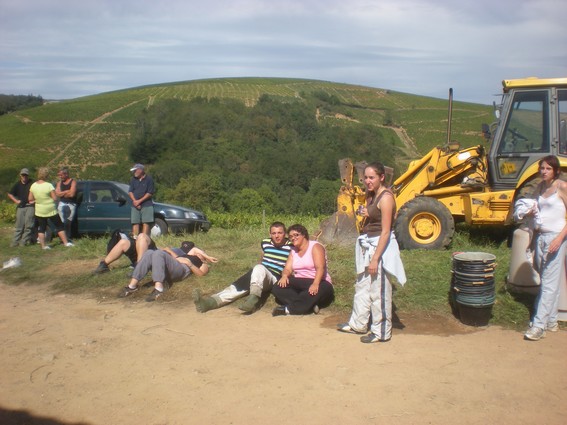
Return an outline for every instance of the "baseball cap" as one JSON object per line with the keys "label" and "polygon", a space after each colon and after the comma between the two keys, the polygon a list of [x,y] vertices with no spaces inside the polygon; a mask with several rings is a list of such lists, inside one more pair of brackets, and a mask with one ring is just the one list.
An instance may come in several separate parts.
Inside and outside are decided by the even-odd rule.
{"label": "baseball cap", "polygon": [[136,163],[130,170],[131,172],[137,170],[137,169],[144,170],[144,165],[139,163]]}
{"label": "baseball cap", "polygon": [[195,245],[193,242],[189,241],[183,241],[181,245],[181,250],[185,253],[187,254]]}
{"label": "baseball cap", "polygon": [[29,175],[29,170],[27,168],[23,168],[22,170],[21,168],[20,175]]}

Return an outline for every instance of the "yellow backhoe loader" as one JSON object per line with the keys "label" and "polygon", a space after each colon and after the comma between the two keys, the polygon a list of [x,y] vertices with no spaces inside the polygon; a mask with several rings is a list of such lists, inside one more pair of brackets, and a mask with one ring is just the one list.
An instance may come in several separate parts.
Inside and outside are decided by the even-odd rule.
{"label": "yellow backhoe loader", "polygon": [[[530,193],[538,182],[538,160],[546,155],[558,155],[563,172],[567,170],[567,78],[540,79],[536,78],[503,80],[503,93],[500,105],[495,106],[496,122],[489,126],[485,124],[482,129],[488,144],[460,149],[458,143],[451,140],[452,89],[449,96],[449,122],[445,144],[432,150],[422,158],[411,162],[405,172],[393,182],[392,189],[395,194],[398,211],[395,226],[396,237],[401,247],[407,249],[423,248],[434,249],[443,248],[449,245],[453,237],[455,220],[474,225],[495,225],[502,226],[512,224],[512,211],[515,200],[520,196]],[[340,235],[340,239],[351,239],[359,222],[355,214],[356,209],[364,200],[363,188],[352,184],[352,171],[349,179],[350,161],[346,159],[340,174],[344,184],[339,194],[337,213],[323,225],[321,236],[324,241],[337,240],[336,235]]]}

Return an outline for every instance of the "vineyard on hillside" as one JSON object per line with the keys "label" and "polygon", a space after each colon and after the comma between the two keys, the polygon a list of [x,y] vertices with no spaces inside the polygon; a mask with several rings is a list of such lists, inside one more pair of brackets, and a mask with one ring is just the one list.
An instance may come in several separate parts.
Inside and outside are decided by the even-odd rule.
{"label": "vineyard on hillside", "polygon": [[[415,149],[405,149],[394,129],[403,129],[421,156],[435,145],[443,144],[446,140],[447,114],[447,100],[428,98],[381,89],[313,80],[257,78],[227,78],[172,83],[140,87],[57,102],[46,103],[42,106],[18,111],[0,117],[0,185],[5,188],[13,182],[18,170],[24,166],[33,169],[46,165],[54,168],[60,165],[69,165],[77,177],[83,178],[128,176],[124,172],[132,161],[128,153],[138,119],[143,111],[169,99],[188,100],[197,98],[238,100],[252,108],[264,94],[284,103],[301,101],[313,94],[326,99],[325,108],[313,112],[319,122],[334,126],[353,127],[368,125],[389,129],[402,148],[394,166],[398,174],[408,161],[416,156]],[[481,144],[480,125],[492,121],[491,108],[487,106],[454,102],[452,137],[465,145]]]}

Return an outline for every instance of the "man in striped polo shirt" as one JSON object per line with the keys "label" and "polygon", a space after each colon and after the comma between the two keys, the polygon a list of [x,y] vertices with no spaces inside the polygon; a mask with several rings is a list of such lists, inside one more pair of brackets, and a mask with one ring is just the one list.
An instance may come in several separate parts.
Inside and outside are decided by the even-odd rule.
{"label": "man in striped polo shirt", "polygon": [[270,227],[270,238],[261,240],[262,256],[261,261],[250,270],[235,281],[225,289],[211,296],[202,296],[199,288],[192,291],[196,310],[203,313],[210,310],[219,308],[249,294],[248,299],[238,308],[247,313],[252,313],[262,306],[263,295],[269,295],[272,287],[280,278],[292,246],[286,236],[286,229],[284,224],[280,222],[273,222]]}

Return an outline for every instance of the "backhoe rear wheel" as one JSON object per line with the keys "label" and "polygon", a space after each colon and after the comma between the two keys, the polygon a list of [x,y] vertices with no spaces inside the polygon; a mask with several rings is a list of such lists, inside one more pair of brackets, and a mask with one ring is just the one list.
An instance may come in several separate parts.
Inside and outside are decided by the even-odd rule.
{"label": "backhoe rear wheel", "polygon": [[406,249],[441,249],[447,247],[451,242],[455,230],[454,220],[450,212],[445,205],[433,198],[427,197],[417,197],[403,205],[398,212],[394,228],[397,240],[401,248]]}

